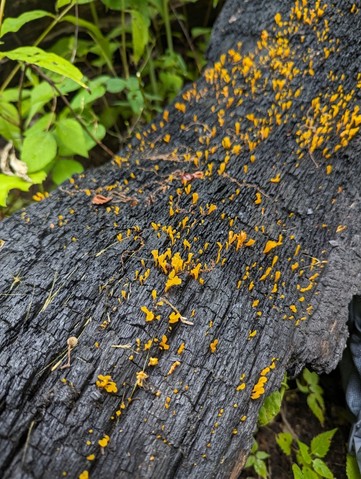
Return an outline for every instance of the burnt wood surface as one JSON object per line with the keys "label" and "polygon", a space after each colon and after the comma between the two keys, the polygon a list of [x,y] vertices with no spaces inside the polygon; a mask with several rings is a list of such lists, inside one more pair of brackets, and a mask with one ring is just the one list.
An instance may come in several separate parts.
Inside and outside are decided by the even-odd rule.
{"label": "burnt wood surface", "polygon": [[[0,469],[2,478],[112,477],[117,478],[236,478],[244,465],[262,401],[268,393],[279,387],[286,370],[296,373],[307,363],[319,371],[330,371],[337,366],[347,338],[347,307],[354,294],[360,294],[361,277],[360,236],[360,87],[360,12],[351,2],[243,1],[228,0],[215,26],[209,50],[210,62],[199,82],[188,86],[155,122],[135,136],[129,146],[112,162],[64,184],[47,199],[2,222],[0,226],[0,421]],[[70,368],[65,368],[68,337],[78,337],[78,343],[72,351]],[[112,200],[99,206],[91,201],[98,194]]]}

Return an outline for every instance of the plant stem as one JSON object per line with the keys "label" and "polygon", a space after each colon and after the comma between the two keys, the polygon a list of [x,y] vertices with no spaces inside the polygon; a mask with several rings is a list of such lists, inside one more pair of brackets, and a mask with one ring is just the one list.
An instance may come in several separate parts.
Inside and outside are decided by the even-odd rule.
{"label": "plant stem", "polygon": [[164,25],[165,23],[166,35],[168,48],[171,54],[174,52],[173,48],[173,44],[171,27],[169,14],[168,3],[169,0],[162,0],[163,17]]}
{"label": "plant stem", "polygon": [[[75,3],[73,1],[69,6],[65,8],[63,12],[57,17],[53,21],[44,31],[38,38],[35,42],[33,46],[38,46],[41,42],[48,34],[59,22],[68,12],[73,7]],[[9,84],[21,67],[20,62],[10,73],[3,83],[0,88],[0,94],[6,89]],[[0,8],[3,6],[1,2]],[[5,6],[5,0],[1,0],[4,2]],[[1,9],[0,12],[1,15]]]}
{"label": "plant stem", "polygon": [[125,14],[125,4],[124,0],[122,0],[121,9],[121,57],[124,75],[127,80],[129,77],[129,69],[127,60],[126,49],[126,35]]}
{"label": "plant stem", "polygon": [[1,0],[0,3],[0,33],[1,35],[1,31],[3,22],[4,9],[5,9],[6,0]]}

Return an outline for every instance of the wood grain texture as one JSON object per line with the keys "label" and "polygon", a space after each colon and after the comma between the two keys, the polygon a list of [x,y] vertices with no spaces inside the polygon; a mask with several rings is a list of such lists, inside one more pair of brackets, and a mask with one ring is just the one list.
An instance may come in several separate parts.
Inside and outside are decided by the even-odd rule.
{"label": "wood grain texture", "polygon": [[[336,367],[347,339],[347,307],[354,294],[360,294],[360,153],[358,104],[360,96],[360,15],[350,2],[310,3],[307,16],[301,2],[274,1],[269,9],[264,1],[240,2],[229,0],[216,24],[210,47],[210,64],[199,81],[187,87],[154,123],[134,137],[127,149],[109,165],[88,172],[63,185],[48,198],[0,224],[1,251],[0,304],[0,471],[3,478],[111,477],[118,478],[236,478],[244,464],[263,398],[280,384],[286,370],[296,373],[306,364],[326,372]],[[53,368],[62,358],[65,364],[69,336],[78,337],[70,369]],[[97,386],[99,375],[110,376],[117,386],[115,394]],[[97,194],[113,197],[111,203],[95,206],[91,200]],[[178,312],[194,325],[170,321],[170,314]],[[147,323],[144,306],[156,317]],[[168,288],[175,276],[182,283]],[[186,184],[188,176],[200,171],[198,175]],[[150,366],[150,358],[158,358],[158,364]],[[147,374],[143,383],[139,372]]]}

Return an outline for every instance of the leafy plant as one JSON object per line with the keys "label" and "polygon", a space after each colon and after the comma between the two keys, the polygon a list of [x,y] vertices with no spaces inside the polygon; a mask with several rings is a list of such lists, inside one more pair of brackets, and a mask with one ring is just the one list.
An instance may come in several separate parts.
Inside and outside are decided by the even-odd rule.
{"label": "leafy plant", "polygon": [[[192,80],[199,74],[209,29],[203,25],[195,28],[193,35],[188,33],[186,5],[200,0],[182,0],[175,5],[169,0],[57,0],[55,13],[41,9],[25,12],[15,18],[5,18],[0,25],[0,38],[5,46],[10,35],[40,19],[46,27],[33,44],[0,51],[0,58],[15,65],[0,87],[0,135],[8,142],[0,157],[0,206],[5,206],[9,198],[9,191],[15,188],[25,191],[47,179],[47,187],[59,184],[88,165],[91,150],[97,145],[111,157],[115,154],[103,142],[105,136],[117,149],[138,124],[147,122],[175,97],[186,80]],[[49,33],[56,39],[49,47]],[[0,10],[5,6],[5,0],[0,0]],[[60,33],[69,30],[69,26],[73,28],[73,33]],[[184,37],[189,46],[184,49]],[[47,39],[46,51],[42,46]]]}
{"label": "leafy plant", "polygon": [[266,460],[270,455],[264,451],[258,450],[258,442],[254,441],[250,454],[247,459],[245,466],[245,468],[253,468],[256,473],[260,477],[265,479],[268,477],[268,473],[267,469]]}
{"label": "leafy plant", "polygon": [[279,413],[281,409],[283,397],[288,388],[287,376],[285,376],[281,384],[280,390],[275,391],[268,395],[264,401],[262,406],[259,412],[258,421],[258,425],[262,427],[272,422]]}
{"label": "leafy plant", "polygon": [[314,372],[309,371],[307,368],[304,368],[300,379],[296,379],[297,387],[302,393],[307,394],[307,404],[322,426],[324,424],[325,416],[325,406],[323,396],[323,389],[319,385],[319,376]]}
{"label": "leafy plant", "polygon": [[333,474],[326,464],[323,459],[327,454],[329,450],[332,438],[337,429],[335,429],[319,434],[313,438],[309,446],[303,442],[297,439],[294,439],[290,433],[279,433],[276,437],[276,441],[283,453],[290,457],[292,453],[292,445],[295,445],[296,463],[292,464],[293,475],[294,479],[316,479],[323,478],[332,479],[334,478]]}
{"label": "leafy plant", "polygon": [[357,460],[355,456],[350,454],[347,454],[346,461],[346,471],[347,479],[360,479],[361,477],[360,471],[358,465]]}

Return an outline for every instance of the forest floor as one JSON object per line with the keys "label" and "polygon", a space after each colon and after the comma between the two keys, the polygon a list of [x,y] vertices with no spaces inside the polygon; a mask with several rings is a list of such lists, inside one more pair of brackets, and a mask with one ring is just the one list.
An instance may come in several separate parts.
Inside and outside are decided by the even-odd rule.
{"label": "forest floor", "polygon": [[[306,395],[300,392],[297,388],[295,381],[289,381],[290,388],[286,393],[282,405],[281,412],[272,423],[259,429],[255,437],[258,444],[258,450],[267,452],[270,456],[267,460],[268,479],[293,479],[292,465],[295,461],[295,456],[287,457],[278,446],[275,439],[276,434],[283,432],[289,432],[303,442],[309,445],[312,439],[320,433],[336,428],[338,429],[332,440],[330,449],[325,458],[326,463],[332,472],[335,479],[346,479],[346,460],[348,441],[352,418],[347,409],[344,392],[342,388],[340,375],[337,369],[330,374],[320,376],[320,384],[324,391],[324,398],[326,410],[324,427],[313,414],[307,404]],[[239,479],[255,479],[259,477],[252,468],[244,469]]]}

